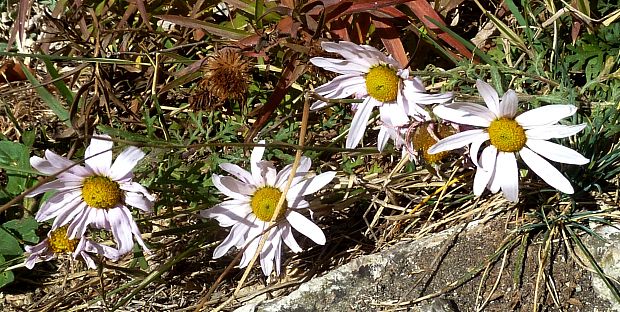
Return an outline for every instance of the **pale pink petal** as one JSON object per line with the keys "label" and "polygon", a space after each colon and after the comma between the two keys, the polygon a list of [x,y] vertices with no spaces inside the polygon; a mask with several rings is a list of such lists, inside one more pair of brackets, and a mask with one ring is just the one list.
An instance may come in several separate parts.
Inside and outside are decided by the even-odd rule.
{"label": "pale pink petal", "polygon": [[536,153],[550,160],[562,163],[569,164],[582,165],[586,164],[590,162],[590,160],[586,158],[579,153],[567,147],[554,143],[542,140],[527,139],[526,146]]}
{"label": "pale pink petal", "polygon": [[[67,231],[67,237],[74,239],[84,236],[84,234],[88,226],[91,222],[90,217],[91,212],[95,214],[94,208],[88,208],[79,209],[73,220],[69,224]],[[56,229],[53,226],[52,229]]]}
{"label": "pale pink petal", "polygon": [[488,127],[492,121],[496,119],[495,114],[487,108],[481,105],[472,103],[462,102],[456,102],[439,105],[433,109],[434,114],[443,119],[446,120],[461,124],[482,127]]}
{"label": "pale pink petal", "polygon": [[489,139],[489,135],[485,130],[481,129],[475,129],[473,130],[469,130],[455,134],[441,140],[429,148],[428,151],[429,154],[434,154],[439,153],[444,151],[448,151],[461,148],[471,143],[483,140]]}
{"label": "pale pink petal", "polygon": [[547,105],[545,106],[539,107],[525,112],[517,116],[515,119],[522,127],[527,128],[537,126],[550,125],[556,123],[562,119],[573,115],[577,110],[576,106],[570,105]]}
{"label": "pale pink petal", "polygon": [[500,107],[499,98],[497,93],[495,89],[485,82],[481,80],[477,80],[476,84],[477,90],[478,88],[479,93],[484,100],[486,105],[489,109],[496,117],[500,117]]}
{"label": "pale pink petal", "polygon": [[582,130],[586,127],[586,124],[580,124],[578,125],[553,125],[537,126],[529,128],[525,132],[528,139],[548,140],[554,138],[562,138],[574,135]]}
{"label": "pale pink petal", "polygon": [[130,146],[121,152],[117,157],[109,170],[110,176],[113,180],[118,180],[122,178],[132,171],[137,164],[146,154],[138,148],[133,146]]}
{"label": "pale pink petal", "polygon": [[524,147],[519,153],[523,161],[540,177],[548,184],[564,193],[573,194],[574,190],[571,184],[562,174],[547,161],[526,147]]}
{"label": "pale pink petal", "polygon": [[65,209],[60,210],[52,224],[52,230],[54,230],[70,223],[75,223],[76,216],[83,214],[85,209],[88,209],[86,204],[82,200],[78,200],[70,203],[72,205],[76,205],[70,208],[65,206]]}
{"label": "pale pink petal", "polygon": [[317,244],[322,245],[326,244],[326,238],[322,230],[313,222],[309,220],[305,217],[299,213],[293,210],[289,210],[286,215],[286,219],[294,229],[309,238]]}
{"label": "pale pink petal", "polygon": [[350,149],[356,147],[362,139],[364,135],[372,111],[375,106],[375,101],[371,101],[371,97],[367,97],[365,101],[359,105],[357,110],[355,113],[350,127],[345,146]]}

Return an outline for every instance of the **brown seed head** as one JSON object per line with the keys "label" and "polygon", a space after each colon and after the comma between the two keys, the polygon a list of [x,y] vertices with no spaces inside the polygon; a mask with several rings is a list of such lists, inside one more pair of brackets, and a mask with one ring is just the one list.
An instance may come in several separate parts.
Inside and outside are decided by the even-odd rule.
{"label": "brown seed head", "polygon": [[243,59],[242,55],[233,49],[223,49],[209,57],[206,64],[203,69],[205,74],[202,83],[211,96],[217,97],[220,101],[233,100],[241,100],[245,98],[248,88],[250,78],[249,73],[250,66],[249,62]]}

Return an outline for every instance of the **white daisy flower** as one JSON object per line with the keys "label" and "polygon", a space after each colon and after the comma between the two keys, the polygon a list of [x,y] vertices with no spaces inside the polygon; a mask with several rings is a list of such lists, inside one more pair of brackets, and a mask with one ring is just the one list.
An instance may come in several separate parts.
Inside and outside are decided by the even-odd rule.
{"label": "white daisy flower", "polygon": [[[242,248],[247,245],[239,265],[240,268],[246,267],[258,249],[261,234],[267,229],[290,174],[292,165],[288,165],[278,173],[271,161],[261,161],[265,147],[254,147],[251,156],[251,172],[247,171],[234,164],[224,163],[219,166],[233,176],[222,176],[214,174],[212,178],[213,184],[230,199],[199,213],[203,217],[216,219],[222,227],[232,227],[229,234],[214,251],[213,258],[220,258],[232,247]],[[282,240],[295,253],[302,251],[291,232],[293,228],[316,243],[324,246],[327,238],[319,227],[299,212],[308,208],[309,204],[303,196],[317,192],[334,178],[336,172],[326,172],[310,178],[306,177],[311,166],[311,159],[302,157],[295,177],[286,195],[286,200],[276,220],[275,226],[269,231],[268,238],[260,254],[261,267],[264,274],[268,277],[274,268],[274,262],[276,274],[280,274],[281,256],[281,246]]]}
{"label": "white daisy flower", "polygon": [[[379,107],[380,117],[383,124],[390,128],[406,127],[409,122],[409,115],[417,120],[429,120],[429,113],[420,105],[443,103],[453,98],[451,93],[441,94],[428,94],[419,78],[410,78],[408,69],[403,69],[391,56],[387,56],[375,48],[367,45],[358,45],[350,42],[342,41],[338,43],[328,42],[322,42],[322,46],[325,51],[342,55],[345,59],[340,59],[317,57],[310,59],[311,64],[341,74],[329,82],[316,88],[315,92],[324,97],[334,99],[341,99],[353,95],[357,98],[364,98],[363,102],[356,105],[356,111],[352,121],[346,144],[347,149],[357,147],[363,136],[370,116],[374,107]],[[385,130],[380,132],[378,148],[382,150],[391,134]],[[310,108],[314,110],[324,107],[327,103],[317,100]]]}
{"label": "white daisy flower", "polygon": [[46,239],[34,246],[25,246],[26,252],[28,256],[25,262],[25,266],[29,269],[33,268],[35,264],[44,261],[48,261],[56,257],[57,254],[72,253],[75,260],[79,255],[86,263],[89,268],[95,269],[96,265],[88,253],[98,254],[115,261],[121,256],[116,249],[109,246],[98,244],[84,237],[77,239],[71,239],[67,237],[67,224],[49,232]]}
{"label": "white daisy flower", "polygon": [[[531,169],[547,183],[562,192],[572,195],[574,191],[569,181],[543,157],[556,162],[580,165],[586,164],[590,161],[574,150],[548,141],[550,139],[567,137],[575,134],[585,128],[586,124],[574,125],[558,125],[560,120],[574,114],[578,108],[572,105],[547,105],[517,115],[518,99],[514,90],[508,90],[500,99],[496,91],[485,82],[478,80],[476,85],[487,107],[475,103],[458,102],[440,105],[433,110],[436,115],[452,122],[484,128],[464,131],[441,140],[429,149],[429,155],[460,148],[470,144],[470,154],[477,167],[474,183],[474,194],[480,196],[486,187],[494,194],[501,189],[507,199],[514,202],[518,201],[518,192],[519,172],[516,158],[517,154]],[[478,152],[485,141],[490,141],[489,145],[484,148],[478,160]]]}
{"label": "white daisy flower", "polygon": [[30,162],[33,167],[44,175],[52,175],[62,171],[55,180],[44,184],[27,196],[34,196],[49,191],[57,192],[45,202],[36,214],[37,221],[41,222],[55,218],[52,225],[53,230],[68,224],[68,236],[73,239],[83,237],[89,225],[111,231],[121,254],[131,251],[134,245],[133,238],[148,252],[137,226],[127,205],[135,207],[145,212],[150,212],[155,198],[143,186],[136,182],[132,182],[133,175],[132,171],[135,166],[145,155],[142,151],[135,147],[129,147],[120,153],[112,164],[112,150],[113,143],[108,135],[99,135],[93,137],[85,152],[85,167],[77,164],[46,149],[44,159],[36,156],[31,157]]}

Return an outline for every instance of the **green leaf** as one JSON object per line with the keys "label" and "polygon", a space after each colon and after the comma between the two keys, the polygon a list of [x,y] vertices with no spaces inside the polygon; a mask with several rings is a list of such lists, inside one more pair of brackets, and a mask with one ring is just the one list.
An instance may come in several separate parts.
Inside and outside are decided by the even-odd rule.
{"label": "green leaf", "polygon": [[54,96],[43,86],[40,83],[28,69],[22,64],[20,64],[25,75],[39,95],[39,96],[52,110],[58,117],[62,121],[70,127],[72,127],[71,122],[69,118],[69,113],[63,106],[58,99]]}
{"label": "green leaf", "polygon": [[[0,274],[0,288],[10,283],[14,280],[14,276],[12,271],[1,271]],[[5,258],[0,254],[0,267],[3,267],[5,262]]]}
{"label": "green leaf", "polygon": [[60,76],[50,59],[46,58],[42,58],[45,63],[48,72],[53,79],[53,83],[59,91],[60,93],[65,99],[67,103],[72,103],[74,99],[74,94],[67,86]]}
{"label": "green leaf", "polygon": [[20,239],[27,243],[35,244],[39,242],[39,238],[36,234],[39,224],[33,217],[27,217],[20,220],[11,220],[3,224],[4,229],[11,230],[15,235],[15,233],[19,235]]}
{"label": "green leaf", "polygon": [[9,141],[0,141],[0,168],[5,169],[8,177],[8,181],[6,186],[5,191],[13,195],[18,195],[26,189],[27,177],[27,173],[32,172],[29,161],[29,149],[22,144]]}

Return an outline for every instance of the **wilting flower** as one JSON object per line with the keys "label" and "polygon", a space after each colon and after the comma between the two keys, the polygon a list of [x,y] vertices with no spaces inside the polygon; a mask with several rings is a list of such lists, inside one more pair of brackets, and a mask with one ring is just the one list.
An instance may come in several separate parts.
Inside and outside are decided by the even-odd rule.
{"label": "wilting flower", "polygon": [[[342,99],[352,95],[365,101],[355,106],[356,111],[352,121],[349,134],[346,143],[346,148],[353,148],[357,146],[363,137],[367,123],[374,107],[379,107],[380,118],[386,129],[380,131],[378,148],[382,151],[388,138],[394,138],[387,129],[405,127],[409,122],[409,115],[417,120],[428,120],[430,116],[421,105],[447,102],[452,98],[452,94],[426,94],[424,86],[419,78],[410,78],[408,69],[404,69],[391,56],[387,56],[375,48],[367,45],[358,45],[350,42],[342,41],[338,43],[323,42],[322,46],[325,51],[342,55],[345,59],[340,59],[317,57],[310,59],[311,63],[327,70],[341,74],[329,82],[316,88],[315,92],[324,97],[332,99]],[[318,109],[328,104],[322,101],[316,101],[310,109]]]}
{"label": "wilting flower", "polygon": [[[548,141],[549,139],[569,137],[584,129],[585,124],[575,125],[558,125],[560,120],[574,114],[578,108],[572,105],[547,105],[517,115],[518,99],[514,90],[509,90],[499,99],[497,92],[485,82],[478,80],[476,85],[487,107],[478,104],[458,102],[441,105],[434,109],[434,113],[441,118],[457,123],[484,128],[464,131],[441,140],[428,150],[430,154],[456,149],[470,144],[470,154],[477,167],[474,183],[474,195],[480,195],[486,187],[494,193],[501,189],[507,199],[514,202],[518,201],[518,191],[519,173],[516,157],[517,153],[529,167],[548,184],[564,193],[572,194],[574,190],[569,181],[543,157],[556,162],[580,165],[586,164],[590,161],[574,150]],[[483,150],[479,159],[478,152],[485,141],[491,142]]]}
{"label": "wilting flower", "polygon": [[[271,161],[261,161],[265,147],[255,147],[251,155],[251,172],[247,171],[234,164],[224,163],[219,166],[234,177],[213,174],[212,178],[213,184],[230,199],[200,213],[202,217],[216,219],[222,227],[232,227],[229,234],[214,251],[214,258],[222,257],[231,247],[241,248],[247,245],[239,265],[242,268],[247,266],[258,249],[261,235],[268,227],[291,172],[292,165],[288,165],[278,173]],[[292,233],[292,227],[318,244],[323,245],[326,241],[325,235],[319,227],[299,212],[308,208],[309,204],[303,196],[317,192],[334,178],[336,172],[326,172],[310,178],[306,177],[311,166],[311,159],[302,156],[297,172],[289,189],[286,193],[286,199],[276,219],[275,226],[269,230],[267,241],[260,252],[260,261],[263,273],[267,276],[271,274],[275,264],[275,273],[280,274],[281,254],[281,245],[282,241],[294,252],[302,251]]]}
{"label": "wilting flower", "polygon": [[456,129],[447,123],[437,122],[425,121],[420,123],[416,123],[412,128],[410,132],[407,136],[409,142],[408,149],[414,161],[424,160],[425,163],[433,165],[438,163],[448,156],[449,152],[446,151],[433,154],[429,154],[428,151],[432,146],[440,140],[456,133]]}
{"label": "wilting flower", "polygon": [[155,198],[140,184],[132,181],[133,175],[132,171],[138,161],[144,157],[144,153],[136,147],[128,147],[117,156],[116,160],[112,163],[112,150],[113,143],[108,135],[94,135],[85,152],[85,166],[76,165],[73,161],[60,156],[49,150],[45,150],[45,158],[34,156],[30,159],[31,165],[42,174],[51,175],[58,173],[56,180],[44,184],[27,196],[33,196],[49,191],[57,191],[42,206],[36,215],[37,221],[41,222],[55,218],[52,225],[52,231],[68,224],[67,235],[72,239],[83,237],[89,225],[111,231],[121,254],[129,252],[134,246],[133,237],[148,252],[138,228],[127,205],[135,207],[146,212],[150,212]]}
{"label": "wilting flower", "polygon": [[48,261],[56,257],[57,254],[72,253],[74,260],[79,256],[83,258],[89,268],[93,269],[96,268],[95,263],[89,255],[89,253],[98,254],[115,261],[121,256],[116,249],[108,246],[96,243],[84,237],[77,239],[71,239],[67,237],[67,224],[49,232],[46,239],[34,246],[25,246],[26,252],[28,256],[24,264],[28,269],[32,269],[37,262]]}

